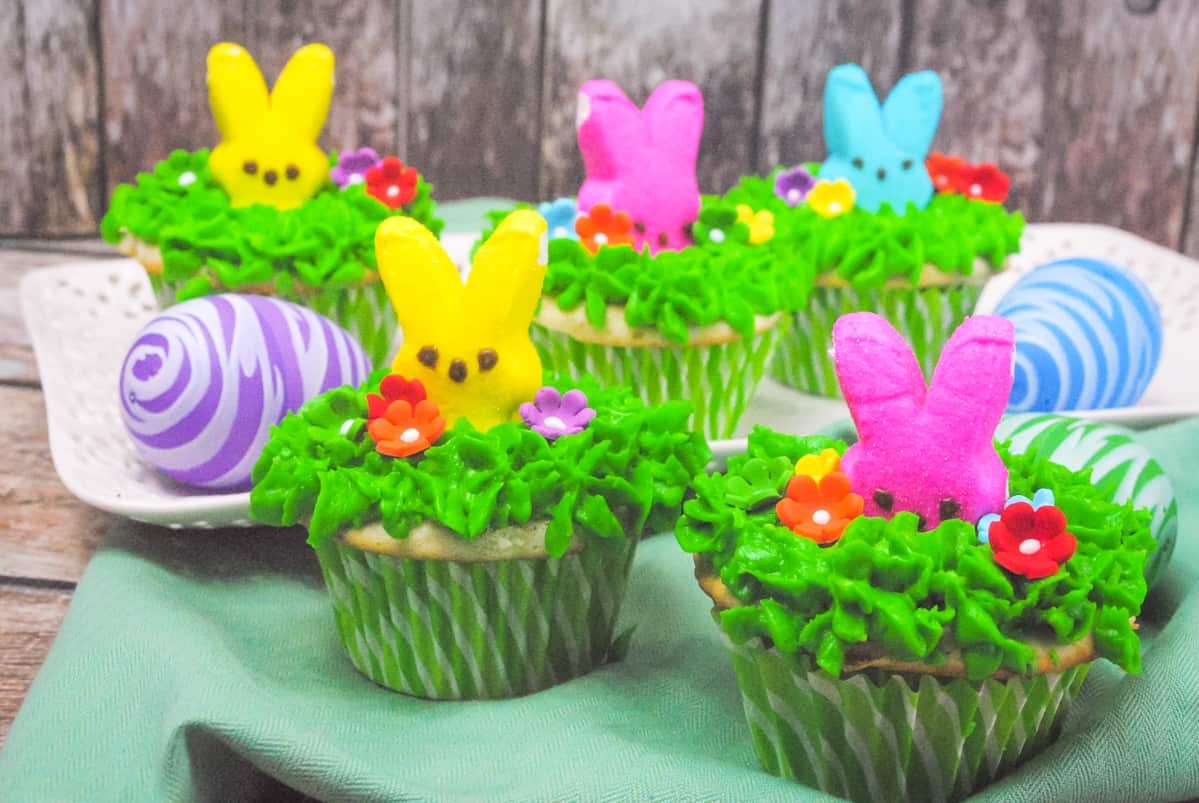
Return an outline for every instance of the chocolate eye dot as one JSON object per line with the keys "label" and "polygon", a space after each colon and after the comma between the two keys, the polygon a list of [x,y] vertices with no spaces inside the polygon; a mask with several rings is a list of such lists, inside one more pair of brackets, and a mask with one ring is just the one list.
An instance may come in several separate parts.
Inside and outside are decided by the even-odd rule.
{"label": "chocolate eye dot", "polygon": [[243,171],[249,175],[254,175],[257,173],[258,167],[256,162],[252,160],[246,160],[243,165]]}
{"label": "chocolate eye dot", "polygon": [[495,350],[491,349],[484,349],[479,351],[477,358],[480,371],[488,371],[494,368],[498,362],[498,356]]}
{"label": "chocolate eye dot", "polygon": [[960,503],[956,500],[951,498],[946,498],[939,501],[939,509],[940,519],[943,521],[957,517],[961,509]]}
{"label": "chocolate eye dot", "polygon": [[873,497],[874,501],[883,511],[890,512],[894,504],[894,498],[892,493],[879,489],[874,492]]}
{"label": "chocolate eye dot", "polygon": [[886,170],[883,168],[879,168],[876,173],[879,180],[884,180],[886,177]]}
{"label": "chocolate eye dot", "polygon": [[863,167],[863,160],[859,157],[855,157],[851,163],[855,168],[860,169]]}
{"label": "chocolate eye dot", "polygon": [[435,368],[437,364],[439,355],[437,348],[432,346],[424,346],[419,351],[417,357],[418,361],[423,365],[429,368]]}
{"label": "chocolate eye dot", "polygon": [[300,174],[299,168],[295,165],[288,165],[286,169],[286,177],[290,180],[294,180],[298,178]]}
{"label": "chocolate eye dot", "polygon": [[467,368],[466,363],[462,360],[456,359],[451,362],[448,374],[451,380],[458,383],[465,381],[467,374]]}
{"label": "chocolate eye dot", "polygon": [[913,162],[910,158],[902,162],[902,169],[909,170],[913,166]]}
{"label": "chocolate eye dot", "polygon": [[278,174],[273,170],[266,170],[263,175],[263,179],[267,185],[274,185],[278,179]]}

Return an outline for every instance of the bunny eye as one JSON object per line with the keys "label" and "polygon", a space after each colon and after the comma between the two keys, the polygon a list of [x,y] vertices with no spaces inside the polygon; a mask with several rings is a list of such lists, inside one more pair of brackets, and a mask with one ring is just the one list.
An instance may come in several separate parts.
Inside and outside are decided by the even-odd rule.
{"label": "bunny eye", "polygon": [[419,351],[417,357],[418,361],[423,365],[431,369],[436,367],[439,355],[437,348],[432,346],[424,346]]}
{"label": "bunny eye", "polygon": [[286,177],[290,180],[295,180],[300,176],[300,171],[298,167],[294,165],[288,165],[286,169]]}
{"label": "bunny eye", "polygon": [[498,361],[498,356],[495,350],[491,349],[484,349],[479,351],[477,358],[480,371],[488,371],[494,368]]}
{"label": "bunny eye", "polygon": [[641,221],[635,221],[633,225],[634,229],[640,234],[644,234],[646,230],[646,225]]}
{"label": "bunny eye", "polygon": [[892,493],[878,488],[873,494],[873,498],[876,504],[885,512],[891,512],[894,505],[894,498]]}
{"label": "bunny eye", "polygon": [[911,159],[907,159],[902,162],[902,169],[909,170],[913,166],[913,162]]}
{"label": "bunny eye", "polygon": [[459,359],[451,360],[450,367],[448,373],[450,379],[458,384],[466,380],[467,374],[467,367],[465,362]]}
{"label": "bunny eye", "polygon": [[243,163],[243,171],[249,175],[254,175],[257,173],[258,167],[257,163],[253,160],[248,160]]}
{"label": "bunny eye", "polygon": [[855,157],[851,163],[854,167],[858,169],[862,169],[863,165],[863,160],[859,157]]}
{"label": "bunny eye", "polygon": [[943,521],[955,518],[958,516],[961,510],[961,505],[957,500],[950,498],[945,498],[939,501],[939,511],[940,519]]}
{"label": "bunny eye", "polygon": [[278,179],[278,175],[276,171],[272,170],[266,170],[263,175],[263,179],[267,185],[274,185]]}

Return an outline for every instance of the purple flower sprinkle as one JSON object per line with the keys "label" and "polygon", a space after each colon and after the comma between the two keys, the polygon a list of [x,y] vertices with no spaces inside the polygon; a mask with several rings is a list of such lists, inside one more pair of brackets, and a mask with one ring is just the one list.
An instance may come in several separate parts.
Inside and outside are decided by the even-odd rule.
{"label": "purple flower sprinkle", "polygon": [[816,180],[802,165],[791,169],[781,171],[775,178],[775,194],[790,206],[798,206],[816,184]]}
{"label": "purple flower sprinkle", "polygon": [[337,165],[330,170],[330,179],[342,189],[354,184],[364,183],[366,170],[379,163],[380,159],[376,151],[368,146],[357,150],[351,150],[340,153]]}
{"label": "purple flower sprinkle", "polygon": [[581,433],[595,415],[597,411],[588,407],[586,395],[580,390],[572,389],[563,394],[553,387],[545,386],[538,391],[532,403],[523,403],[519,411],[522,418],[527,425],[551,441],[562,435],[571,435]]}

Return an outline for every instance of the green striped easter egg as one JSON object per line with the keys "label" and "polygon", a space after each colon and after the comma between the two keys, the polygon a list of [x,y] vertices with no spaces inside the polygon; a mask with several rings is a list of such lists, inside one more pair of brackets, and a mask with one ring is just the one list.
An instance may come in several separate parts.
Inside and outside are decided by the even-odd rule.
{"label": "green striped easter egg", "polygon": [[810,294],[808,304],[784,324],[779,346],[770,369],[771,376],[782,383],[807,393],[840,398],[841,392],[829,351],[832,344],[832,327],[839,316],[857,311],[873,311],[887,319],[911,345],[927,381],[931,376],[944,345],[954,330],[973,311],[981,291],[981,285],[963,284],[954,286],[916,289],[893,288],[870,290],[836,287],[815,287]]}
{"label": "green striped easter egg", "polygon": [[747,719],[759,759],[766,771],[853,801],[946,801],[962,799],[1047,747],[1060,729],[1063,714],[1081,686],[1090,666],[1084,663],[1058,673],[976,681],[896,674],[872,669],[838,679],[814,667],[806,658],[765,648],[757,641],[739,646],[727,642],[732,655]]}
{"label": "green striped easter egg", "polygon": [[628,387],[648,404],[660,404],[669,400],[691,401],[694,411],[690,425],[710,440],[730,438],[754,395],[778,341],[778,326],[773,326],[750,340],[740,338],[726,343],[690,346],[626,346],[586,343],[567,334],[534,323],[530,334],[546,369],[552,372],[589,373],[606,385],[620,384]]}
{"label": "green striped easter egg", "polygon": [[329,538],[315,547],[329,593],[339,634],[355,668],[377,684],[410,695],[437,700],[498,699],[532,693],[582,675],[618,657],[620,649],[614,631],[635,549],[636,540],[591,538],[582,551],[557,558],[464,562],[408,559],[356,549]]}
{"label": "green striped easter egg", "polygon": [[1161,575],[1174,549],[1178,526],[1177,500],[1168,476],[1148,451],[1136,441],[1131,431],[1101,422],[1090,422],[1054,414],[1019,414],[1005,417],[997,429],[995,439],[1002,442],[1010,440],[1013,453],[1023,453],[1034,450],[1042,457],[1074,470],[1092,469],[1092,482],[1118,503],[1131,501],[1136,508],[1148,508],[1152,514],[1150,529],[1159,545],[1146,566],[1146,579],[1150,588]]}

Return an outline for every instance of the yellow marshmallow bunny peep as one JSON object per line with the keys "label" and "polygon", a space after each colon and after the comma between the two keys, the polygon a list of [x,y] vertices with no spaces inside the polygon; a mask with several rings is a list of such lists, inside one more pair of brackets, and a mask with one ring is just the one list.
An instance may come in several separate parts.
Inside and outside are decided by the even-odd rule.
{"label": "yellow marshmallow bunny peep", "polygon": [[316,143],[326,119],[333,89],[334,55],[324,44],[306,44],[289,59],[270,94],[258,66],[245,48],[228,42],[215,45],[208,54],[207,75],[210,104],[222,141],[212,151],[209,162],[212,173],[227,192],[234,207],[260,203],[283,209],[295,208],[314,195],[327,178],[329,167],[327,156]]}
{"label": "yellow marshmallow bunny peep", "polygon": [[465,286],[456,268],[432,233],[410,217],[389,217],[381,223],[376,232],[376,251],[379,271],[404,333],[403,344],[392,366],[393,372],[424,383],[429,398],[436,402],[449,427],[461,416],[481,430],[518,418],[519,404],[531,400],[543,383],[541,361],[529,337],[530,323],[540,296],[546,268],[540,257],[542,235],[547,223],[531,209],[511,213],[478,250]]}

